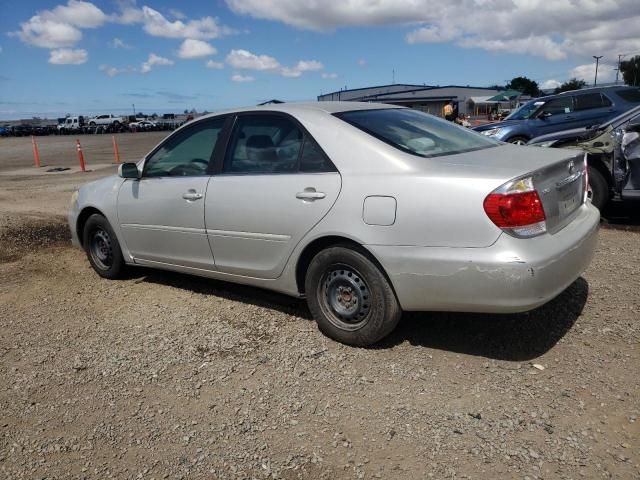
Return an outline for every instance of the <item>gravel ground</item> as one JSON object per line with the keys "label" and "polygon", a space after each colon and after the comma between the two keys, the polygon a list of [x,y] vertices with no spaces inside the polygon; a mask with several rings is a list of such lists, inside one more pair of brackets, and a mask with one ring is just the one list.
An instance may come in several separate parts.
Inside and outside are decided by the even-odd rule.
{"label": "gravel ground", "polygon": [[[69,246],[64,214],[72,186],[98,173],[55,177],[0,177],[0,476],[7,478],[220,478],[340,479],[345,478],[531,478],[640,478],[640,375],[640,296],[640,232],[635,228],[602,228],[597,256],[586,274],[550,304],[524,315],[494,315],[425,313],[405,315],[397,331],[381,345],[368,349],[349,348],[326,339],[318,332],[304,303],[269,292],[166,272],[135,269],[127,280],[107,281],[94,274],[82,252]],[[23,203],[11,200],[13,191],[33,192]]]}

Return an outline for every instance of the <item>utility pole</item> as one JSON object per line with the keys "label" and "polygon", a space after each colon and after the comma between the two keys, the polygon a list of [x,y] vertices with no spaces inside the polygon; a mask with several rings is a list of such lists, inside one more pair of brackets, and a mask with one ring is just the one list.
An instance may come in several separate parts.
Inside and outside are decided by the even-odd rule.
{"label": "utility pole", "polygon": [[395,69],[392,69],[392,84],[395,84]]}
{"label": "utility pole", "polygon": [[618,84],[620,69],[621,63],[621,59],[626,55],[620,54],[618,56],[618,64],[616,70],[616,78],[615,83]]}
{"label": "utility pole", "polygon": [[597,84],[597,78],[599,59],[600,59],[604,56],[600,55],[602,56],[594,56],[596,55],[592,56],[596,61],[596,65],[594,82],[594,86],[598,85]]}
{"label": "utility pole", "polygon": [[133,112],[134,119],[136,116],[135,104],[132,104]]}

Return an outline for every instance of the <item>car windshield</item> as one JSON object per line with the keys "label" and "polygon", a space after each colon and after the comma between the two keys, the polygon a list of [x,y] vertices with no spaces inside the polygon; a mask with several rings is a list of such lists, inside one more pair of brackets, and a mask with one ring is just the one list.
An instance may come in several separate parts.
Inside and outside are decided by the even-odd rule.
{"label": "car windshield", "polygon": [[451,122],[446,121],[419,111],[404,109],[379,109],[348,111],[335,114],[335,116],[369,134],[405,152],[424,157],[428,157],[453,154],[493,147],[499,145],[498,141],[458,126]]}
{"label": "car windshield", "polygon": [[532,115],[546,102],[542,101],[533,101],[525,104],[514,112],[507,116],[505,120],[524,120],[532,117]]}

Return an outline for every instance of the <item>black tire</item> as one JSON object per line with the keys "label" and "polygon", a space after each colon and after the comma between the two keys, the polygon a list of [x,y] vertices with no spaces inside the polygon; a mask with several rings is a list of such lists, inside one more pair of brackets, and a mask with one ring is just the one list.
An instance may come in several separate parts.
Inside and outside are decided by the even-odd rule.
{"label": "black tire", "polygon": [[512,137],[507,140],[507,143],[509,143],[517,145],[526,145],[529,140],[525,137],[519,136],[515,136],[517,137]]}
{"label": "black tire", "polygon": [[390,283],[380,270],[365,254],[345,246],[335,246],[321,251],[312,259],[305,277],[305,289],[309,308],[321,331],[329,337],[344,344],[362,347],[371,345],[379,341],[393,331],[400,319],[402,311]]}
{"label": "black tire", "polygon": [[593,205],[600,210],[603,209],[609,200],[609,184],[602,174],[595,168],[588,166],[589,196]]}
{"label": "black tire", "polygon": [[124,272],[126,267],[120,246],[114,232],[106,218],[99,214],[92,214],[86,222],[83,233],[83,244],[89,261],[94,270],[103,278],[114,279],[121,278]]}

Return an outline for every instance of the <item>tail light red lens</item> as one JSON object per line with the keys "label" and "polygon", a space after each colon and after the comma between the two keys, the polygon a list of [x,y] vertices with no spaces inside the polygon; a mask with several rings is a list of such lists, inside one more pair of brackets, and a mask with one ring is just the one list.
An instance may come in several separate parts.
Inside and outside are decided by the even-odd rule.
{"label": "tail light red lens", "polygon": [[535,191],[526,191],[528,192],[506,193],[492,193],[487,196],[484,202],[484,207],[485,211],[494,224],[500,228],[512,228],[523,227],[545,221],[545,215],[543,207],[537,192]]}

